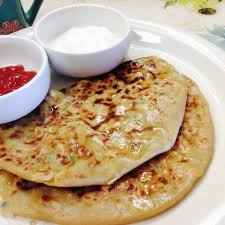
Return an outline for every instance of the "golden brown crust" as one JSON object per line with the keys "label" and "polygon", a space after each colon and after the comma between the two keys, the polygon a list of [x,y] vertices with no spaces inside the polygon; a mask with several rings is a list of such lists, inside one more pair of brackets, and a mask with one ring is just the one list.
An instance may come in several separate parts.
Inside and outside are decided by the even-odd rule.
{"label": "golden brown crust", "polygon": [[197,87],[192,81],[188,79],[188,96],[186,110],[184,120],[174,147],[170,151],[160,155],[142,165],[121,178],[113,184],[108,186],[97,186],[81,188],[58,188],[48,187],[44,185],[25,181],[5,171],[1,171],[0,176],[0,196],[2,200],[2,211],[6,214],[35,218],[49,221],[64,225],[94,225],[101,224],[105,225],[124,224],[133,222],[153,216],[165,210],[180,201],[191,189],[197,180],[202,176],[208,165],[212,156],[213,134],[213,128],[207,103]]}
{"label": "golden brown crust", "polygon": [[103,184],[109,184],[154,156],[170,149],[173,145],[183,119],[187,93],[186,80],[173,67],[164,61],[155,57],[148,57],[124,63],[110,73],[103,76],[86,80],[79,80],[73,86],[61,91],[52,91],[41,106],[34,112],[25,118],[10,124],[0,126],[0,167],[25,179],[53,186],[60,186],[64,187]]}

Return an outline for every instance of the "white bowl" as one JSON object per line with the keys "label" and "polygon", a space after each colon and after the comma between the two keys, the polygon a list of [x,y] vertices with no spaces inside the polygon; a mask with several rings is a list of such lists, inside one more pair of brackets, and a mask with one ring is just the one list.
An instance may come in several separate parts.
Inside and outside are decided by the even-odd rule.
{"label": "white bowl", "polygon": [[4,67],[10,65],[15,65],[22,64],[25,68],[25,70],[33,70],[37,72],[36,76],[30,81],[26,84],[20,88],[16,90],[5,95],[0,96],[0,124],[11,122],[24,116],[29,113],[37,107],[42,101],[46,95],[48,91],[50,84],[50,70],[47,56],[43,48],[33,41],[24,38],[16,37],[4,36],[0,36],[0,67]]}
{"label": "white bowl", "polygon": [[[95,5],[91,5],[78,5],[61,8],[51,12],[38,21],[34,29],[35,38],[45,49],[49,57],[51,65],[58,73],[74,77],[84,77],[97,75],[105,73],[111,70],[121,63],[123,60],[129,45],[130,26],[126,17],[120,12],[112,8]],[[65,53],[52,49],[47,46],[48,41],[72,27],[76,26],[102,26],[106,27],[118,35],[119,39],[114,45],[106,49],[94,52],[81,54],[75,54]]]}

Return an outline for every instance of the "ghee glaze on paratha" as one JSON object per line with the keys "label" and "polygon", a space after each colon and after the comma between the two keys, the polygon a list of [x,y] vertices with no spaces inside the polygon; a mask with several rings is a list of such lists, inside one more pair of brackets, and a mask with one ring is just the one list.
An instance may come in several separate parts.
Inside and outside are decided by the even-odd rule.
{"label": "ghee glaze on paratha", "polygon": [[213,133],[212,124],[207,104],[196,85],[189,80],[188,98],[184,120],[175,144],[171,150],[152,159],[121,178],[114,183],[108,186],[97,186],[70,188],[56,188],[26,181],[7,172],[2,170],[0,173],[0,192],[2,212],[6,215],[11,215],[27,217],[49,221],[64,225],[104,225],[123,224],[130,223],[153,216],[163,211],[172,206],[182,199],[191,189],[195,183],[203,174],[207,167],[212,155]]}
{"label": "ghee glaze on paratha", "polygon": [[168,150],[173,146],[183,119],[187,93],[186,79],[181,75],[170,65],[164,61],[155,57],[148,57],[127,62],[121,65],[110,73],[93,79],[77,81],[73,86],[61,91],[51,91],[49,95],[38,109],[27,117],[10,124],[0,125],[0,167],[25,179],[49,185],[62,187],[110,184],[128,172],[156,155]]}

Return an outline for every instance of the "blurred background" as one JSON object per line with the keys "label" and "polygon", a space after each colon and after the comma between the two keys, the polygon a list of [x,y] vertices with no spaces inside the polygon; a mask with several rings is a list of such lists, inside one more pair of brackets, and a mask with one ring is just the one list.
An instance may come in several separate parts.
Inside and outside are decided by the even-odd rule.
{"label": "blurred background", "polygon": [[[225,50],[225,0],[45,0],[38,15],[38,18],[45,14],[53,9],[72,4],[86,4],[91,3],[111,6],[121,10],[129,17],[137,19],[156,22],[164,25],[168,25],[177,29],[196,33]],[[25,8],[28,8],[32,2],[32,0],[21,0]]]}

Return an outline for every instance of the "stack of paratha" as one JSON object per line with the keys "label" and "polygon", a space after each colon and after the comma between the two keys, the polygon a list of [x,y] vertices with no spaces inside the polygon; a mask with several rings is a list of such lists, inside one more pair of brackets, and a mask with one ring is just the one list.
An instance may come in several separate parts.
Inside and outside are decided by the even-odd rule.
{"label": "stack of paratha", "polygon": [[49,94],[39,108],[24,118],[9,124],[0,125],[0,188],[1,210],[4,215],[13,215],[45,220],[66,225],[125,224],[153,216],[161,212],[175,204],[189,192],[198,178],[202,176],[211,158],[212,153],[213,131],[207,103],[194,82],[179,73],[170,65],[164,61],[155,57],[148,57],[127,62],[121,65],[110,73],[100,77],[77,81],[74,85],[61,91],[51,90]]}

